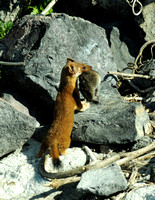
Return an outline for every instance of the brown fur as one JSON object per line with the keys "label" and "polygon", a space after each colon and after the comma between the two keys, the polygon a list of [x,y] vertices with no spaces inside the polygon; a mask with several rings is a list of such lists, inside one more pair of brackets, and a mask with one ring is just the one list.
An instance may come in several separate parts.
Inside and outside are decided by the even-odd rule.
{"label": "brown fur", "polygon": [[91,66],[86,65],[81,63],[78,63],[73,60],[68,58],[67,61],[66,65],[62,69],[60,85],[55,104],[54,113],[54,119],[52,124],[45,137],[43,138],[40,151],[37,155],[37,157],[39,157],[43,156],[48,148],[50,148],[50,154],[52,158],[55,167],[59,167],[60,165],[59,155],[64,155],[65,151],[70,145],[71,140],[70,137],[72,131],[74,120],[74,112],[75,110],[79,110],[83,111],[88,108],[88,104],[87,103],[83,104],[82,103],[80,99],[79,92],[77,88],[77,77],[84,71],[86,71],[91,70]]}

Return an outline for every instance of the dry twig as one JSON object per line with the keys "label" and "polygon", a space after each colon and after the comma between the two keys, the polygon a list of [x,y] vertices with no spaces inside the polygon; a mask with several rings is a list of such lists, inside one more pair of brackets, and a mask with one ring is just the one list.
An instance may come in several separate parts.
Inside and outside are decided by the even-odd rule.
{"label": "dry twig", "polygon": [[41,14],[46,15],[47,12],[55,5],[58,0],[52,0],[42,12]]}
{"label": "dry twig", "polygon": [[131,176],[130,177],[128,181],[128,186],[131,185],[133,185],[136,181],[135,180],[138,174],[138,168],[137,167],[133,167]]}
{"label": "dry twig", "polygon": [[[131,160],[129,166],[128,164],[128,169],[133,167],[134,166],[138,167],[139,169],[138,165],[140,165],[140,167],[147,164],[151,158],[152,159],[154,156],[155,158],[155,152],[154,151],[149,153],[148,153],[133,160]],[[148,160],[147,163],[145,162],[144,161],[144,160]]]}
{"label": "dry twig", "polygon": [[[140,69],[144,64],[144,62],[142,60],[143,56],[143,52],[145,48],[149,45],[151,45],[151,57],[149,61],[146,63],[149,64],[152,62],[153,58],[153,49],[155,46],[155,40],[151,40],[151,41],[146,42],[140,49],[138,56],[136,58],[134,63],[130,63],[127,65],[129,66],[122,70],[124,71],[126,69],[130,69],[128,68],[132,69],[132,74],[125,73],[119,72],[113,72],[109,71],[109,74],[114,74],[119,76],[123,79],[129,80],[128,81],[128,83],[135,89],[139,92],[144,93],[150,92],[151,91],[155,89],[155,87],[151,87],[144,90],[139,89],[136,85],[132,83],[129,79],[132,79],[136,77],[139,78],[143,78],[153,80],[155,79],[155,76],[144,75],[138,74],[136,74],[134,73],[140,71]],[[133,64],[132,65],[132,66],[129,65]]]}
{"label": "dry twig", "polygon": [[122,165],[126,164],[130,161],[154,149],[155,149],[155,142],[153,142],[153,143],[145,147],[135,151],[128,153],[121,153],[114,156],[110,158],[108,158],[102,161],[97,162],[93,165],[88,165],[74,169],[69,171],[53,173],[48,173],[44,168],[45,155],[44,157],[43,155],[43,160],[42,158],[39,164],[39,170],[40,174],[44,176],[45,177],[52,179],[53,178],[57,178],[59,179],[68,177],[80,174],[84,172],[85,171],[92,169],[96,169],[106,167],[111,164],[114,163],[119,164],[117,165]]}
{"label": "dry twig", "polygon": [[130,153],[126,153],[123,155],[127,157],[121,159],[116,162],[116,164],[121,165],[123,165],[129,162],[129,161],[134,159],[154,149],[155,149],[155,142],[153,142],[153,143],[147,146],[137,150]]}
{"label": "dry twig", "polygon": [[135,77],[139,78],[152,79],[154,78],[155,80],[155,77],[154,77],[147,75],[136,74],[132,74],[120,72],[114,72],[110,71],[107,73],[120,76],[124,78],[125,79],[124,77],[130,77],[134,78]]}
{"label": "dry twig", "polygon": [[52,180],[49,184],[45,185],[45,187],[53,187],[51,188],[57,189],[61,186],[65,184],[76,182],[80,181],[81,177],[79,177],[73,176],[75,177],[70,177],[63,179],[56,179]]}
{"label": "dry twig", "polygon": [[84,147],[83,145],[83,149],[86,151],[87,155],[89,155],[91,162],[90,164],[92,165],[96,163],[97,161],[96,157],[95,156],[89,147],[85,145]]}
{"label": "dry twig", "polygon": [[123,200],[125,195],[127,194],[124,192],[119,194],[115,197],[113,198],[111,199],[113,200]]}
{"label": "dry twig", "polygon": [[123,99],[127,101],[141,101],[145,98],[141,97],[135,97],[137,96],[131,97],[125,97],[124,95]]}
{"label": "dry twig", "polygon": [[25,65],[25,63],[23,62],[8,62],[0,61],[0,65],[12,66],[16,66]]}

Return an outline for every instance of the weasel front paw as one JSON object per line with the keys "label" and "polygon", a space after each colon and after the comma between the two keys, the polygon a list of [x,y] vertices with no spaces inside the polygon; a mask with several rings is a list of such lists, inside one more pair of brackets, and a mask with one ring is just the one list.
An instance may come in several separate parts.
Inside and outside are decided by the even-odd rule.
{"label": "weasel front paw", "polygon": [[88,109],[90,107],[90,103],[85,101],[81,101],[82,107],[83,108],[79,111],[84,111]]}

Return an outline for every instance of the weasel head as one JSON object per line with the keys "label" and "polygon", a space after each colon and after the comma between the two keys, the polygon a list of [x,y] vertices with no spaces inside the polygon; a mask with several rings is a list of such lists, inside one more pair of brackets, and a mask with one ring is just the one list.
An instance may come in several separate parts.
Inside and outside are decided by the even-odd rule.
{"label": "weasel head", "polygon": [[76,78],[85,71],[89,71],[92,70],[92,67],[88,65],[81,63],[75,62],[73,59],[67,58],[67,62],[64,68],[67,74],[72,77],[76,77]]}

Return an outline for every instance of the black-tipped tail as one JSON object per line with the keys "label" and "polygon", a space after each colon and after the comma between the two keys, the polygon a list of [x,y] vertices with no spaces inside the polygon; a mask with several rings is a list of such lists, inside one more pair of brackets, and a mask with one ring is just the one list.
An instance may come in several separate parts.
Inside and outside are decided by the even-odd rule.
{"label": "black-tipped tail", "polygon": [[53,159],[53,164],[54,168],[55,168],[59,169],[62,165],[61,161],[58,159]]}

